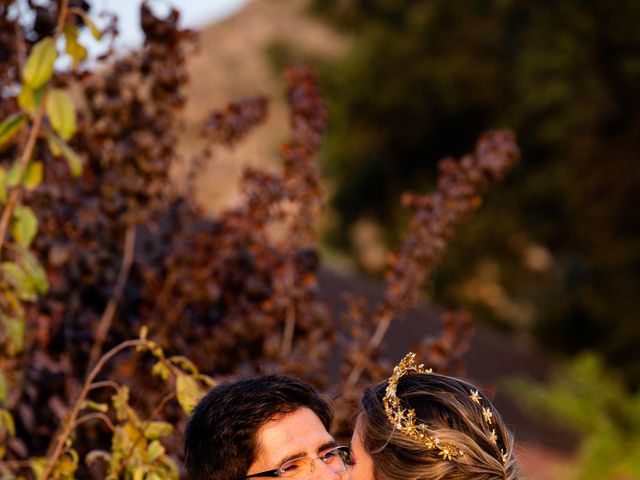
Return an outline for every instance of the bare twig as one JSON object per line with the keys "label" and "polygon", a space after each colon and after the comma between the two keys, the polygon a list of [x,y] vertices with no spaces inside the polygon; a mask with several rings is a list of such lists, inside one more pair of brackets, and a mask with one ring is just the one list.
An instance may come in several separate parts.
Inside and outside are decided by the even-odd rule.
{"label": "bare twig", "polygon": [[294,299],[290,299],[287,307],[287,311],[285,323],[285,327],[283,333],[281,346],[281,350],[280,354],[282,358],[286,358],[290,354],[292,346],[295,327],[296,315],[296,308],[295,304]]}
{"label": "bare twig", "polygon": [[126,232],[123,256],[120,270],[113,293],[103,314],[97,329],[94,343],[92,347],[88,364],[90,369],[97,360],[100,354],[105,341],[118,305],[124,290],[134,258],[136,231],[135,226],[130,226]]}
{"label": "bare twig", "polygon": [[118,391],[120,390],[120,385],[113,381],[99,381],[101,382],[96,382],[91,385],[90,385],[89,389],[92,390],[101,388],[110,387]]}
{"label": "bare twig", "polygon": [[[374,351],[379,347],[389,328],[393,318],[394,317],[390,314],[380,319],[372,336],[368,342],[366,352],[363,352],[362,359],[366,359],[368,352]],[[357,363],[351,371],[346,381],[344,389],[347,389],[354,386],[360,378],[365,368],[365,362],[364,360]]]}
{"label": "bare twig", "polygon": [[111,431],[115,431],[115,427],[111,420],[108,416],[103,413],[99,412],[92,412],[81,417],[76,420],[73,426],[74,429],[79,425],[88,421],[95,419],[99,419],[103,421],[107,425]]}
{"label": "bare twig", "polygon": [[102,356],[87,377],[81,391],[62,431],[58,438],[56,445],[47,465],[47,467],[40,480],[48,480],[63,450],[66,441],[73,429],[84,401],[91,389],[93,381],[104,366],[108,361],[120,352],[128,348],[149,344],[148,340],[128,340],[118,345]]}

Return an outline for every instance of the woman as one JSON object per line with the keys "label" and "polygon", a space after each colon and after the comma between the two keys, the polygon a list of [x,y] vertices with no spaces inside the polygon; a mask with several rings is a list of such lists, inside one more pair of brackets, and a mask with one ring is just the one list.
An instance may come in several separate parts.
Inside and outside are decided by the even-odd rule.
{"label": "woman", "polygon": [[409,353],[396,368],[390,379],[372,386],[365,392],[352,440],[352,465],[349,480],[460,480],[464,479],[491,480],[515,480],[519,478],[518,467],[513,453],[514,441],[495,408],[474,386],[463,380],[435,374],[414,363],[415,354]]}

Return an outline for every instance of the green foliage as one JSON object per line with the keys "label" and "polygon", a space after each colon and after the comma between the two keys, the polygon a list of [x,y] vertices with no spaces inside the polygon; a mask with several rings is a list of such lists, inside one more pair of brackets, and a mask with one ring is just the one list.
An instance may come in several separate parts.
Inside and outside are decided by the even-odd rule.
{"label": "green foliage", "polygon": [[29,87],[34,90],[39,88],[49,81],[53,73],[53,68],[57,55],[55,43],[54,39],[50,37],[46,37],[34,45],[27,59],[27,61],[22,73],[25,84]]}
{"label": "green foliage", "polygon": [[573,478],[580,480],[604,480],[636,478],[640,475],[640,392],[629,392],[622,379],[606,367],[598,356],[591,354],[582,354],[555,372],[548,385],[540,384],[522,379],[509,382],[509,390],[517,399],[547,422],[553,422],[580,435],[580,458]]}
{"label": "green foliage", "polygon": [[0,148],[4,145],[9,142],[9,140],[19,132],[21,128],[25,125],[27,118],[23,113],[16,113],[5,119],[0,125]]}
{"label": "green foliage", "polygon": [[[630,0],[618,2],[569,0],[530,2],[477,1],[401,1],[314,0],[314,9],[356,38],[351,53],[328,68],[324,79],[332,117],[324,159],[336,189],[332,204],[336,221],[328,240],[342,248],[352,249],[350,230],[361,219],[373,220],[384,229],[383,241],[394,246],[406,217],[397,214],[399,192],[426,188],[434,183],[437,159],[466,150],[482,127],[507,124],[514,127],[522,139],[523,161],[512,180],[488,197],[486,207],[461,232],[436,277],[436,294],[447,302],[473,302],[477,312],[508,328],[534,333],[544,345],[571,351],[595,347],[617,365],[624,366],[630,380],[640,382],[636,350],[640,335],[636,314],[640,307],[640,247],[637,241],[640,221],[637,199],[640,171],[636,166],[640,119],[640,29],[640,3]],[[496,271],[492,279],[482,275],[488,263]],[[485,295],[469,283],[490,285]]]}
{"label": "green foliage", "polygon": [[47,98],[46,112],[53,128],[63,139],[68,141],[74,134],[76,130],[76,114],[74,106],[70,96],[66,91],[59,89],[51,89]]}

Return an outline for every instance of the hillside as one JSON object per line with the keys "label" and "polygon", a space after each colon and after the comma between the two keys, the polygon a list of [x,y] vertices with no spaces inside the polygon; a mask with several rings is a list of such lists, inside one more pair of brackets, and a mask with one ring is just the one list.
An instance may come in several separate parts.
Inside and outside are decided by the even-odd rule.
{"label": "hillside", "polygon": [[[187,104],[183,113],[183,123],[180,127],[180,149],[187,161],[203,145],[198,134],[211,108],[222,106],[230,100],[258,93],[267,94],[272,99],[268,121],[257,129],[240,145],[232,150],[221,148],[215,151],[215,158],[197,177],[195,196],[198,202],[211,212],[232,203],[237,193],[237,181],[243,168],[249,165],[275,166],[278,161],[277,149],[287,135],[287,113],[283,101],[284,85],[268,58],[267,51],[271,45],[284,42],[295,44],[298,50],[315,57],[333,56],[341,53],[347,45],[347,41],[304,12],[305,0],[253,0],[234,16],[203,29],[199,35],[198,47],[188,60],[190,82],[186,92]],[[185,167],[173,172],[177,185],[184,185]]]}

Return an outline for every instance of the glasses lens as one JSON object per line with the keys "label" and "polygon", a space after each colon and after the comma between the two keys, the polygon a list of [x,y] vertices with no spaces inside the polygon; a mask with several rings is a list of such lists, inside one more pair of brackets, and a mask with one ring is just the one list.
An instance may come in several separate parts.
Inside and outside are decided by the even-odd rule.
{"label": "glasses lens", "polygon": [[322,456],[322,460],[336,472],[340,472],[345,470],[350,464],[350,452],[348,447],[340,446],[332,449],[328,451]]}
{"label": "glasses lens", "polygon": [[295,478],[298,476],[303,476],[300,474],[308,473],[311,469],[311,465],[312,459],[308,457],[303,457],[291,460],[283,464],[280,468],[281,473],[281,477],[286,478]]}
{"label": "glasses lens", "polygon": [[[332,470],[337,473],[345,471],[351,465],[350,456],[350,451],[349,447],[343,446],[335,447],[325,452],[318,458]],[[312,464],[314,459],[307,457],[301,457],[289,461],[283,464],[280,468],[280,477],[294,479],[299,477],[302,478],[312,471]]]}

